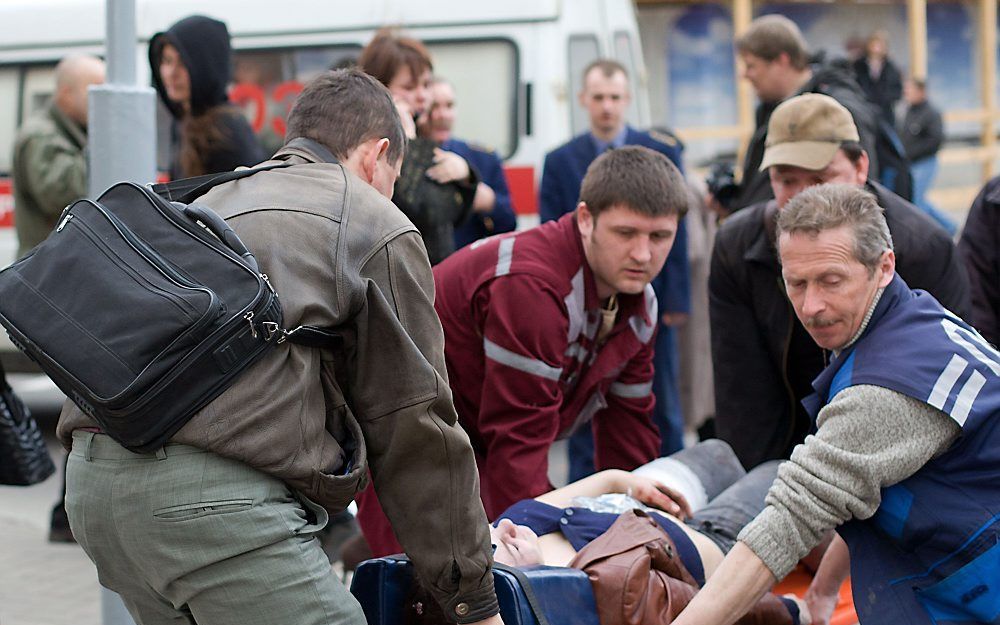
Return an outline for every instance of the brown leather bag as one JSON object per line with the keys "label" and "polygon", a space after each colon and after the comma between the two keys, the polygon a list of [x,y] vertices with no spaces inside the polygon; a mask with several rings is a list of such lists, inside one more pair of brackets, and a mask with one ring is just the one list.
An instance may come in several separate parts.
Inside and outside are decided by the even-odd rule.
{"label": "brown leather bag", "polygon": [[[696,582],[679,558],[674,542],[654,520],[641,510],[633,510],[622,514],[606,532],[580,550],[568,566],[586,571],[592,584],[601,625],[668,625],[684,609],[699,589]],[[792,625],[793,620],[788,610],[775,595],[767,595],[746,615],[738,621],[736,625]]]}

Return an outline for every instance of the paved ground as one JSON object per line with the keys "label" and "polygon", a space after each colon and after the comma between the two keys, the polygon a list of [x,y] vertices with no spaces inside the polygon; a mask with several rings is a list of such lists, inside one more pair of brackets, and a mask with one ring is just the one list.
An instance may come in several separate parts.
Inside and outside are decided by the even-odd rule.
{"label": "paved ground", "polygon": [[[0,625],[99,625],[101,597],[95,567],[76,544],[51,544],[47,542],[49,512],[59,494],[61,479],[56,475],[41,484],[26,488],[0,487]],[[54,449],[53,457],[59,457],[60,449]]]}

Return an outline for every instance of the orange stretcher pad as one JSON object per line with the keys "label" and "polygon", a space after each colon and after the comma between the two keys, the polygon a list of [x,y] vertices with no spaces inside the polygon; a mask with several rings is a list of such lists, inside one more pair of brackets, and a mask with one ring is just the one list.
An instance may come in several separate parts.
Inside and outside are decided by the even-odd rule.
{"label": "orange stretcher pad", "polygon": [[[850,577],[841,586],[839,593],[839,601],[830,620],[830,625],[856,625],[859,621],[853,605]],[[778,595],[791,593],[803,598],[812,580],[812,576],[801,564],[774,588],[773,592]]]}

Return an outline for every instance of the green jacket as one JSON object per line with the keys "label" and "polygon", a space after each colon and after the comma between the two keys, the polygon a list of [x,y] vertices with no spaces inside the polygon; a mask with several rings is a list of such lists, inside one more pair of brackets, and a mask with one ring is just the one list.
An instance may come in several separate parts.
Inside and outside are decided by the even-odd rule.
{"label": "green jacket", "polygon": [[19,241],[18,258],[23,256],[47,237],[65,206],[87,193],[86,130],[67,117],[52,103],[45,108],[30,118],[20,128],[14,146],[12,167],[15,214],[15,224]]}

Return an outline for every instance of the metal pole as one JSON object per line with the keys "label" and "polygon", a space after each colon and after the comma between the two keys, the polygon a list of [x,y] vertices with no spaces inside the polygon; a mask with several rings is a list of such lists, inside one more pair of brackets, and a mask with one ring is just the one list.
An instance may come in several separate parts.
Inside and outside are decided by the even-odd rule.
{"label": "metal pole", "polygon": [[[137,44],[135,0],[106,0],[106,57],[108,82],[103,85],[89,87],[88,130],[89,196],[96,197],[115,182],[126,180],[143,183],[154,180],[156,172],[155,149],[155,92],[149,86],[138,86],[136,67]],[[118,594],[101,587],[102,625],[135,625]]]}
{"label": "metal pole", "polygon": [[992,177],[994,168],[996,140],[995,124],[996,110],[996,84],[997,18],[997,0],[979,0],[980,51],[982,102],[984,114],[982,129],[982,143],[985,155],[982,172],[983,182]]}
{"label": "metal pole", "polygon": [[155,148],[155,92],[151,87],[138,85],[136,79],[137,36],[134,0],[107,0],[106,15],[108,82],[103,85],[91,87],[89,93],[89,193],[94,198],[113,183],[126,180],[142,183],[153,181],[156,173]]}
{"label": "metal pole", "polygon": [[135,4],[134,0],[107,0],[106,9],[106,30],[108,83],[122,85],[134,85],[136,81],[135,44],[137,40]]}

